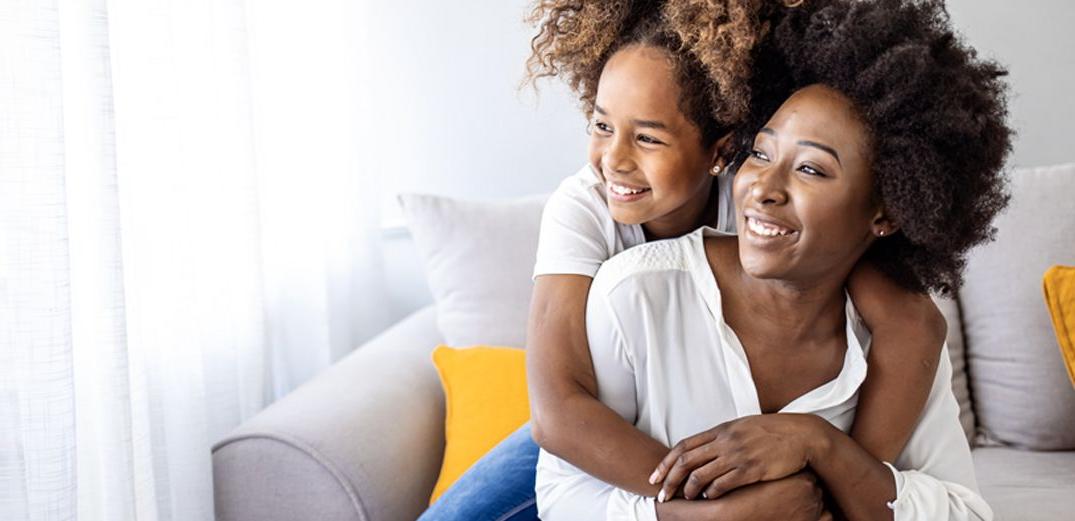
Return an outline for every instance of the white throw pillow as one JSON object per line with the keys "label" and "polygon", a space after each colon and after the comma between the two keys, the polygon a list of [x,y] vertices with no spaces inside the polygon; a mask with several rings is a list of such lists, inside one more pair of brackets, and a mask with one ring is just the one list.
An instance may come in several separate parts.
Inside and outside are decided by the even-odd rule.
{"label": "white throw pillow", "polygon": [[541,216],[547,196],[543,195],[496,202],[471,201],[425,194],[403,194],[398,197],[418,250],[424,258],[429,285],[435,301],[438,326],[448,346],[465,346],[477,344],[524,347],[532,283],[531,277],[535,260]]}
{"label": "white throw pillow", "polygon": [[995,222],[998,231],[996,241],[972,251],[969,256],[964,285],[959,293],[966,344],[971,390],[982,443],[997,442],[1038,450],[1075,450],[1075,392],[1068,378],[1043,296],[1043,274],[1053,264],[1075,265],[1075,205],[1071,202],[1075,189],[1075,163],[1059,166],[1015,170],[1011,175],[1011,205]]}

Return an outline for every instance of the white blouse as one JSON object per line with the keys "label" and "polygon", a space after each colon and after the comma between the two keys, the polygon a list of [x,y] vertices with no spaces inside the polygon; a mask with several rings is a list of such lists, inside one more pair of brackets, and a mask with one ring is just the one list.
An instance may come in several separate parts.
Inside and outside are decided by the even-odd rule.
{"label": "white blouse", "polygon": [[[677,239],[647,243],[630,249],[606,262],[599,270],[590,289],[587,311],[587,328],[600,399],[634,425],[667,446],[724,422],[761,412],[747,357],[736,335],[723,320],[720,292],[706,257],[703,237],[726,235],[707,227]],[[958,419],[958,406],[950,387],[952,370],[945,345],[926,408],[905,449],[892,468],[898,496],[889,504],[897,521],[991,520],[994,514],[978,493],[970,450]],[[536,491],[539,516],[544,521],[592,519],[627,520],[656,520],[655,499],[626,492],[603,482],[542,449],[538,459]],[[839,376],[790,402],[780,412],[817,414],[845,432],[852,426],[860,383],[865,379],[870,335],[849,300],[846,308],[848,346]]]}

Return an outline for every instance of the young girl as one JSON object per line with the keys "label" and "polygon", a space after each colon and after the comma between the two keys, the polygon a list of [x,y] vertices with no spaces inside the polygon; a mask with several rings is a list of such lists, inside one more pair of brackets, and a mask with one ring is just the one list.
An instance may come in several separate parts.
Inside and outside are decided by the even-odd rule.
{"label": "young girl", "polygon": [[[647,2],[574,2],[549,0],[538,4],[534,13],[542,28],[533,45],[531,76],[563,75],[580,96],[585,112],[591,117],[590,162],[579,173],[565,180],[550,199],[543,217],[527,346],[532,422],[485,456],[424,515],[422,519],[535,519],[533,478],[538,450],[531,437],[547,450],[611,484],[642,495],[656,496],[659,486],[648,478],[670,448],[641,432],[599,401],[585,331],[585,305],[590,283],[600,264],[619,252],[650,240],[678,237],[706,224],[734,232],[729,180],[719,175],[729,162],[728,135],[747,113],[750,52],[781,4],[747,0]],[[901,451],[923,406],[933,378],[944,336],[943,320],[927,297],[899,287],[868,266],[858,267],[850,283],[852,295],[876,338],[853,437],[879,459],[892,459]]]}
{"label": "young girl", "polygon": [[[1006,123],[1004,70],[979,58],[952,33],[941,0],[814,0],[825,7],[815,13],[793,12],[780,22],[759,77],[787,77],[786,87],[756,97],[760,124],[734,182],[738,238],[706,227],[679,239],[642,244],[606,262],[594,278],[587,307],[587,328],[599,396],[621,418],[660,444],[679,443],[659,465],[656,480],[665,482],[657,499],[608,484],[543,450],[538,463],[538,505],[543,521],[608,518],[625,520],[716,519],[818,520],[823,504],[808,486],[793,486],[752,511],[726,507],[740,492],[770,486],[808,469],[817,475],[848,520],[963,521],[992,519],[992,512],[977,490],[970,449],[959,422],[947,353],[943,354],[926,406],[899,458],[878,458],[845,434],[856,415],[858,387],[865,377],[869,336],[844,292],[845,280],[861,258],[872,258],[909,291],[958,289],[966,250],[990,239],[992,220],[1007,203],[1002,167],[1011,143]],[[596,102],[602,104],[605,77],[621,65],[626,49],[609,59]],[[684,497],[703,501],[667,500],[682,482]],[[771,100],[786,100],[773,115]]]}

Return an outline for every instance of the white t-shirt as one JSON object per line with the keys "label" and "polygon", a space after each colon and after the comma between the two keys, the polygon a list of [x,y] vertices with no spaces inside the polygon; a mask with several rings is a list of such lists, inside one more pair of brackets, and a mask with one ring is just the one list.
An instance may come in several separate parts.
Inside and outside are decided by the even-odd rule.
{"label": "white t-shirt", "polygon": [[[648,243],[628,250],[604,263],[590,287],[587,309],[587,331],[600,400],[634,425],[667,446],[725,422],[761,412],[747,357],[734,331],[723,320],[720,290],[706,257],[703,236],[724,234],[704,227],[681,238]],[[894,465],[897,498],[891,504],[897,521],[992,520],[993,513],[978,492],[970,450],[958,418],[959,410],[950,386],[952,370],[945,345],[926,407],[907,445]],[[629,493],[601,481],[542,449],[538,459],[536,488],[539,517],[544,521],[591,519],[656,521],[654,499]],[[792,401],[780,412],[817,414],[845,432],[850,429],[857,404],[858,390],[866,375],[870,335],[849,300],[847,306],[847,347],[839,376]]]}
{"label": "white t-shirt", "polygon": [[[533,276],[556,274],[575,274],[593,277],[602,263],[617,253],[645,242],[642,226],[617,223],[613,220],[607,202],[603,182],[588,163],[575,174],[565,179],[550,197],[543,211],[536,261]],[[732,196],[732,177],[726,174],[717,177],[718,189],[718,215],[717,230],[735,234],[735,211]]]}

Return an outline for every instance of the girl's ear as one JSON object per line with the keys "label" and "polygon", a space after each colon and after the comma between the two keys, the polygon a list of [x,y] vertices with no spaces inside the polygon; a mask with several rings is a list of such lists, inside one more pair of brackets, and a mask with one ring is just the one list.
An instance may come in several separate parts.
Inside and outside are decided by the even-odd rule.
{"label": "girl's ear", "polygon": [[733,133],[729,133],[718,139],[712,146],[711,157],[712,166],[710,170],[710,174],[716,176],[724,172],[729,163],[733,153],[731,144]]}
{"label": "girl's ear", "polygon": [[873,235],[879,238],[891,236],[899,230],[899,226],[897,222],[888,216],[883,207],[880,207],[874,217],[871,224],[871,230]]}

